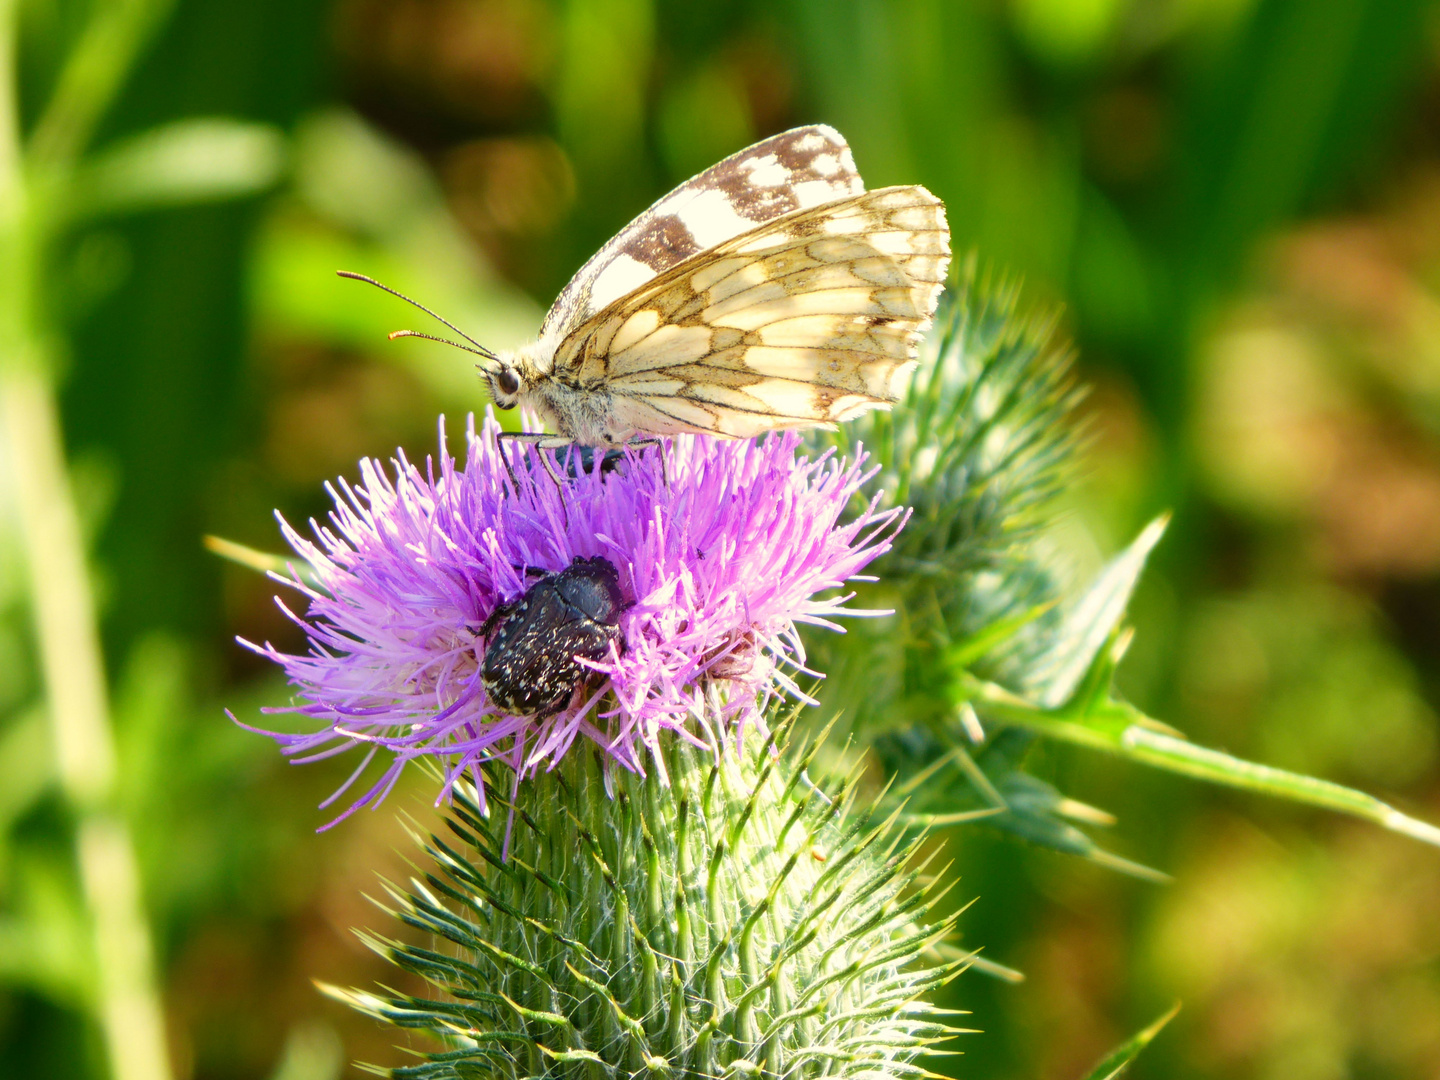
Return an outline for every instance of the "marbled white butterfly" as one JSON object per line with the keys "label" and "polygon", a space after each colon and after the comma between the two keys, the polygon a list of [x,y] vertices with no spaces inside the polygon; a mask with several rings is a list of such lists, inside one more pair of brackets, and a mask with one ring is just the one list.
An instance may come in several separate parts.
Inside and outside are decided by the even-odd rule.
{"label": "marbled white butterfly", "polygon": [[500,407],[530,406],[559,434],[546,445],[620,446],[633,439],[687,432],[746,438],[774,428],[823,426],[896,401],[936,307],[951,255],[943,203],[921,186],[894,186],[866,192],[844,137],[828,126],[809,126],[785,132],[745,148],[679,186],[627,225],[579,270],[550,308],[537,341],[514,352],[491,353],[476,345],[494,401]]}

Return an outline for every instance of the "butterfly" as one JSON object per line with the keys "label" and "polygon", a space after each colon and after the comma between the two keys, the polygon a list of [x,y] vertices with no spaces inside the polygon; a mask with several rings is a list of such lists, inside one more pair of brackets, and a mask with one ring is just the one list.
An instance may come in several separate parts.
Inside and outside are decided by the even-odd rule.
{"label": "butterfly", "polygon": [[[531,437],[545,445],[622,446],[631,441],[689,432],[741,438],[780,428],[826,426],[896,401],[934,313],[951,257],[944,204],[923,187],[910,185],[866,191],[845,139],[828,125],[788,130],[743,149],[675,188],[623,228],[575,274],[548,312],[537,340],[514,351],[490,352],[452,325],[482,358],[478,367],[498,408],[532,407],[556,434]],[[391,337],[430,335],[401,330]]]}

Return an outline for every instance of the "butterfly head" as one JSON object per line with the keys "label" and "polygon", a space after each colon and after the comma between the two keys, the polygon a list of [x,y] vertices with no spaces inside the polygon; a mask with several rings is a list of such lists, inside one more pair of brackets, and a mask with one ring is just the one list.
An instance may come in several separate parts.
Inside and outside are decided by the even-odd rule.
{"label": "butterfly head", "polygon": [[547,371],[541,362],[544,350],[538,342],[515,351],[503,350],[496,353],[493,357],[477,364],[477,369],[487,383],[492,399],[497,407],[504,410],[512,409],[521,404],[528,404],[527,398]]}
{"label": "butterfly head", "polygon": [[488,385],[492,399],[498,408],[508,410],[515,408],[527,387],[527,381],[522,376],[520,367],[513,354],[501,353],[495,363],[476,365]]}

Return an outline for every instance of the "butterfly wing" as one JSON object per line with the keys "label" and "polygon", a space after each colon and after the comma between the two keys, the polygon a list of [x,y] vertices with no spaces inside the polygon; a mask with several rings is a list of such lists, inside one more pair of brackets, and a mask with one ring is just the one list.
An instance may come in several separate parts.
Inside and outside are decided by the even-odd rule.
{"label": "butterfly wing", "polygon": [[745,438],[773,428],[828,424],[894,401],[932,318],[949,262],[949,235],[942,202],[919,186],[880,189],[787,214],[675,265],[617,301],[569,335],[558,348],[552,375],[558,383],[607,398],[613,428],[649,434],[699,431]]}
{"label": "butterfly wing", "polygon": [[739,151],[674,189],[622,229],[578,271],[553,304],[541,330],[541,339],[558,343],[613,302],[686,259],[784,215],[863,192],[864,187],[844,138],[831,127],[820,125],[789,130]]}

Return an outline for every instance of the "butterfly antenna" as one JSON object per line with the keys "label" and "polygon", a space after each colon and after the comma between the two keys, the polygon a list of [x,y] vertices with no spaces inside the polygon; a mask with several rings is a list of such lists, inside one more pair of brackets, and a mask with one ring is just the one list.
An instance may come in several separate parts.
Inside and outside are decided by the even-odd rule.
{"label": "butterfly antenna", "polygon": [[413,330],[399,330],[390,333],[387,337],[391,340],[404,337],[411,337],[424,339],[451,346],[491,360],[496,359],[491,353],[474,347],[437,336]]}
{"label": "butterfly antenna", "polygon": [[347,271],[337,271],[338,276],[368,283],[408,303],[429,315],[458,334],[474,348],[468,348],[459,344],[412,331],[401,331],[391,335],[392,339],[398,336],[413,336],[427,338],[456,346],[491,360],[498,360],[497,356],[448,320],[432,310],[399,291],[363,274]]}

